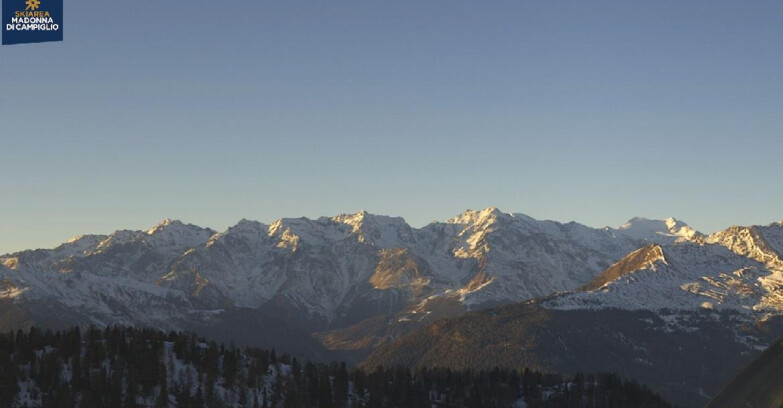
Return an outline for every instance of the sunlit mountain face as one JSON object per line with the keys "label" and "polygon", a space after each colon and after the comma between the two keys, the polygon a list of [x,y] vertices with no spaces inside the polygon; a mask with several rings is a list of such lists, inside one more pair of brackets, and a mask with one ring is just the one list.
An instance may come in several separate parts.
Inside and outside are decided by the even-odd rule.
{"label": "sunlit mountain face", "polygon": [[[317,359],[342,359],[369,364],[445,365],[459,367],[481,362],[514,368],[528,364],[558,373],[577,370],[612,371],[648,382],[676,402],[692,406],[706,401],[725,378],[770,344],[779,333],[777,321],[783,310],[780,286],[783,281],[783,225],[734,227],[706,236],[674,218],[656,221],[638,217],[617,228],[591,228],[580,224],[540,220],[489,208],[467,211],[448,220],[413,229],[402,218],[361,213],[315,218],[281,219],[270,224],[244,220],[222,232],[169,219],[145,231],[117,231],[108,235],[79,236],[51,250],[24,251],[0,257],[0,330],[13,330],[33,325],[47,327],[129,325],[171,330],[190,330],[237,343],[282,348]],[[672,378],[689,373],[692,382],[658,382],[677,353],[703,358],[690,370],[679,368]],[[603,345],[609,352],[599,359],[588,356],[596,350],[579,344]],[[496,316],[507,316],[525,328],[521,333]],[[706,354],[693,351],[707,343],[715,347]],[[464,350],[472,350],[478,362],[463,359]],[[475,327],[476,315],[489,322]],[[567,362],[556,355],[569,355]]]}

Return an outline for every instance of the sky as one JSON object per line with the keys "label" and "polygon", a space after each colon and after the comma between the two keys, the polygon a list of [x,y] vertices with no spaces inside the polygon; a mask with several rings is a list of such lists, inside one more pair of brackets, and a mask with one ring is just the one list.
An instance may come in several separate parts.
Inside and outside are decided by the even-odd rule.
{"label": "sky", "polygon": [[634,216],[679,218],[706,233],[733,225],[766,224],[783,219],[783,49],[783,3],[776,1],[435,1],[384,2],[139,0],[131,2],[65,1],[64,43],[0,46],[0,254],[28,248],[53,247],[75,235],[148,228],[167,217],[221,230],[244,218],[268,222],[284,217],[335,215],[365,209],[372,213],[402,216],[414,227],[449,218],[471,208],[497,207],[543,219],[580,222],[593,227],[617,226]]}

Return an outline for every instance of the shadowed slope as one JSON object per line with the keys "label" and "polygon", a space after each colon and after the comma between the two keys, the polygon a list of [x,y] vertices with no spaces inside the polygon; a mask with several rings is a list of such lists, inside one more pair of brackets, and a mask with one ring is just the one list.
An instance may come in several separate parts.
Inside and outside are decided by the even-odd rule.
{"label": "shadowed slope", "polygon": [[719,394],[704,407],[706,408],[776,408],[783,407],[783,339],[768,348],[765,352],[733,378]]}

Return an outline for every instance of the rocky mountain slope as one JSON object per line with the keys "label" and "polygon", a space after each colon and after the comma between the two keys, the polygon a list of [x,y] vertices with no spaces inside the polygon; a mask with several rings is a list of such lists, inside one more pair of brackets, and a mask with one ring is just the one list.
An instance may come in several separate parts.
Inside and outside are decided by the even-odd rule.
{"label": "rocky mountain slope", "polygon": [[702,308],[720,310],[731,310],[762,319],[766,316],[779,315],[783,309],[783,263],[780,250],[783,244],[783,224],[774,224],[764,227],[734,227],[697,240],[683,241],[668,245],[652,245],[634,252],[597,277],[583,290],[557,296],[545,303],[548,307],[561,309],[610,308],[656,310],[665,308],[686,309]]}
{"label": "rocky mountain slope", "polygon": [[[245,220],[223,232],[167,219],[147,231],[120,230],[108,235],[79,236],[54,249],[25,251],[0,257],[0,311],[5,317],[0,330],[28,325],[109,324],[142,325],[165,329],[190,329],[218,327],[233,333],[229,326],[251,315],[285,321],[283,332],[338,330],[380,316],[403,319],[414,315],[416,321],[434,312],[427,305],[449,304],[450,311],[460,315],[467,309],[519,301],[581,286],[632,249],[649,242],[669,242],[679,237],[682,225],[655,224],[653,228],[594,229],[575,223],[563,224],[490,209],[466,212],[445,222],[436,222],[419,229],[411,228],[402,218],[373,215],[366,212],[315,219],[281,219],[269,225]],[[273,338],[288,336],[266,333]]]}
{"label": "rocky mountain slope", "polygon": [[673,401],[688,406],[702,406],[738,370],[783,333],[781,293],[781,249],[783,245],[783,225],[779,223],[767,226],[733,227],[709,236],[680,237],[668,243],[650,244],[632,252],[577,290],[562,292],[522,304],[492,309],[438,322],[379,348],[363,363],[368,366],[379,364],[444,365],[451,367],[531,366],[554,371],[568,371],[577,366],[587,370],[612,370],[647,383]]}

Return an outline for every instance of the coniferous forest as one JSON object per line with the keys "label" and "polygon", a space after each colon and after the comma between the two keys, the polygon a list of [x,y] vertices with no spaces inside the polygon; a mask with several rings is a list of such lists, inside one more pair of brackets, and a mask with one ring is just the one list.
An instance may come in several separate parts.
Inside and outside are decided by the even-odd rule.
{"label": "coniferous forest", "polygon": [[0,408],[35,407],[51,408],[153,407],[184,408],[222,407],[262,408],[421,407],[670,407],[665,401],[639,384],[608,374],[577,374],[567,377],[524,369],[483,371],[392,367],[368,371],[346,367],[344,363],[323,364],[297,360],[288,355],[266,350],[220,345],[191,334],[119,327],[102,329],[71,329],[63,331],[44,331],[34,328],[0,335]]}

